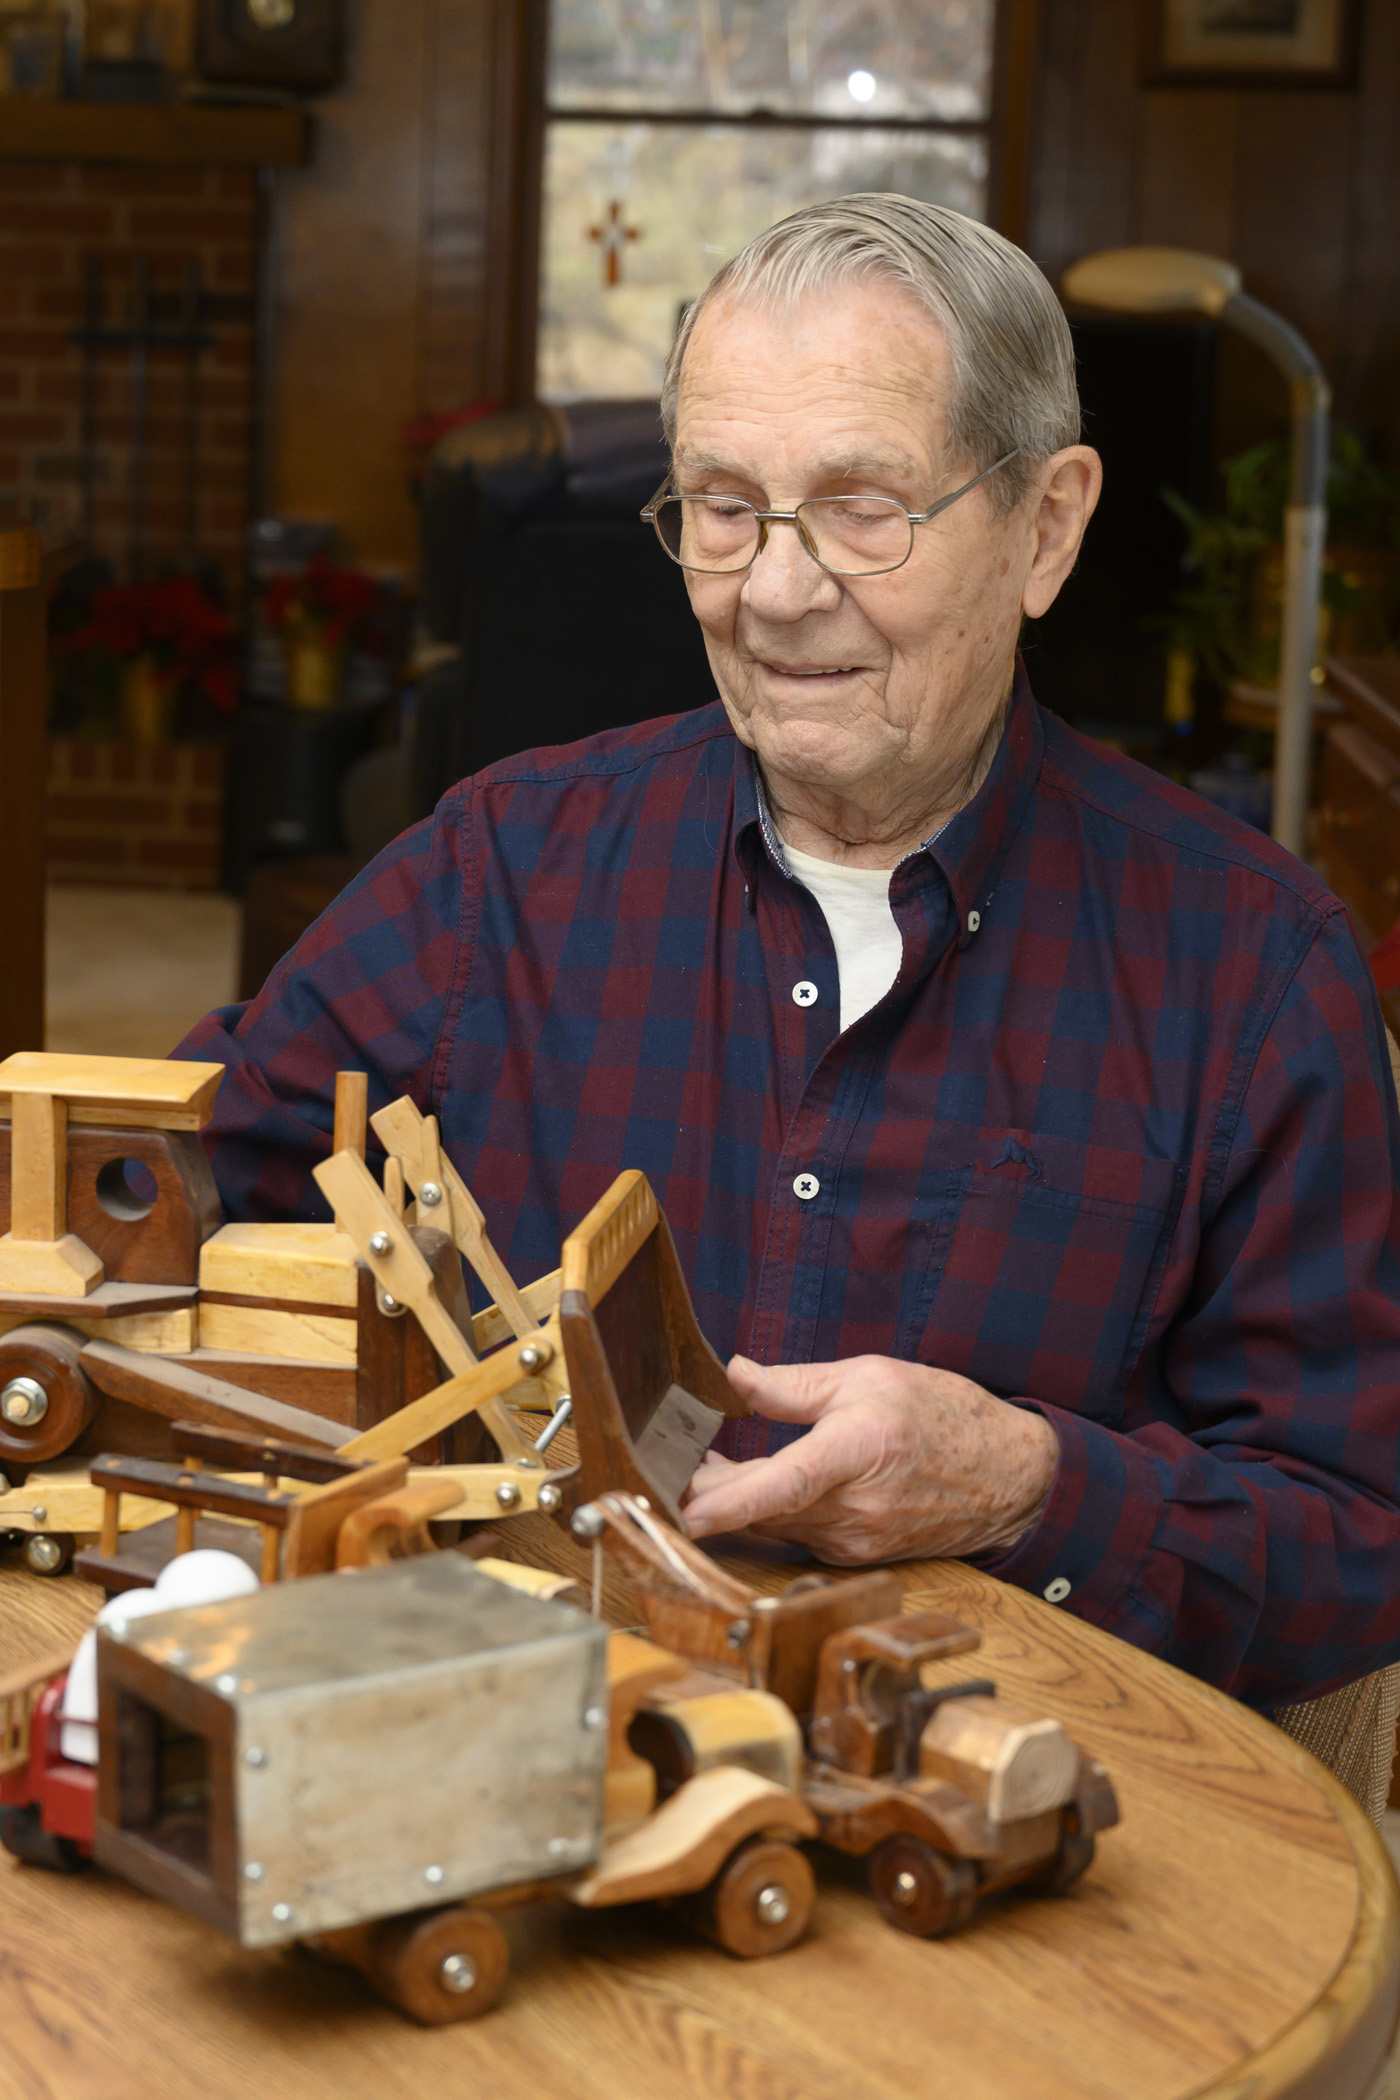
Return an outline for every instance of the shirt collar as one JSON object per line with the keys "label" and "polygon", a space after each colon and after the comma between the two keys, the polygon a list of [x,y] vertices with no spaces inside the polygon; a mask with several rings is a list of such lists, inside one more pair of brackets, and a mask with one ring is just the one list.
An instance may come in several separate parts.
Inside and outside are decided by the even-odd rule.
{"label": "shirt collar", "polygon": [[[989,903],[1004,857],[1019,827],[1040,772],[1044,740],[1043,728],[1022,659],[1018,655],[1007,719],[988,773],[972,800],[893,872],[891,902],[915,891],[936,872],[950,885],[957,914],[960,946],[972,937],[968,916]],[[759,864],[764,857],[788,880],[794,879],[772,820],[756,755],[740,744],[736,769],[734,851],[745,878],[750,911],[756,909],[754,886]]]}

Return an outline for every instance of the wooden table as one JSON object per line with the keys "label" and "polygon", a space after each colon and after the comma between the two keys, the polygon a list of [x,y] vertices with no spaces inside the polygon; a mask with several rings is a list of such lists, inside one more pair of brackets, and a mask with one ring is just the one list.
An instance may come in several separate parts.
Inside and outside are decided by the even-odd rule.
{"label": "wooden table", "polygon": [[[1006,1693],[1038,1699],[1110,1768],[1124,1811],[1085,1880],[1067,1899],[1005,1901],[951,1942],[917,1942],[885,1926],[848,1866],[823,1867],[817,1922],[803,1946],[772,1961],[741,1964],[689,1939],[656,1907],[587,1916],[550,1907],[518,1918],[512,1981],[500,2008],[477,2025],[423,2032],[383,2008],[354,1975],[292,1951],[254,1954],[99,1872],[65,1881],[5,1860],[0,1869],[0,2100],[426,2100],[1009,2100],[1362,2099],[1382,2062],[1395,2023],[1400,1974],[1396,1884],[1380,1841],[1350,1797],[1291,1740],[1233,1702],[1061,1612],[955,1563],[910,1565],[910,1584],[983,1628],[980,1663]],[[84,1623],[98,1599],[70,1578],[43,1582],[7,1568],[0,1576],[0,1665],[23,1660]],[[561,1563],[575,1549],[541,1518],[510,1527],[518,1557]],[[750,1579],[779,1588],[785,1571],[743,1563]]]}

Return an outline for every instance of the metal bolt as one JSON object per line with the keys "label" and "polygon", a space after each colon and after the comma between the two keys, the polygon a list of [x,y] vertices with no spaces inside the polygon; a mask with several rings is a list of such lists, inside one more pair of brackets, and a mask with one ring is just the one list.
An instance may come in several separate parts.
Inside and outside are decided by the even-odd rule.
{"label": "metal bolt", "polygon": [[537,1500],[539,1509],[547,1513],[551,1513],[559,1508],[562,1498],[560,1489],[551,1483],[546,1483],[540,1488]]}
{"label": "metal bolt", "polygon": [[519,1349],[517,1359],[521,1369],[532,1374],[543,1368],[551,1359],[554,1350],[547,1341],[528,1341]]}
{"label": "metal bolt", "polygon": [[273,1906],[271,1914],[274,1922],[285,1925],[292,1921],[294,1914],[292,1907],[284,1902],[280,1902]]}
{"label": "metal bolt", "polygon": [[477,1969],[468,1957],[460,1953],[452,1953],[444,1958],[439,1969],[439,1981],[444,1990],[454,1995],[466,1994],[475,1987],[477,1980]]}
{"label": "metal bolt", "polygon": [[0,1411],[7,1422],[20,1427],[33,1426],[43,1419],[49,1408],[49,1398],[43,1386],[33,1378],[21,1375],[11,1379],[0,1393]]}
{"label": "metal bolt", "polygon": [[254,1883],[262,1882],[265,1874],[265,1869],[262,1863],[254,1860],[246,1863],[243,1869],[244,1880]]}
{"label": "metal bolt", "polygon": [[445,1879],[445,1871],[441,1865],[434,1864],[425,1869],[424,1878],[429,1885],[436,1886],[442,1884]]}
{"label": "metal bolt", "polygon": [[595,1732],[604,1729],[608,1723],[608,1714],[604,1708],[597,1706],[591,1706],[584,1711],[583,1722],[584,1728]]}
{"label": "metal bolt", "polygon": [[30,1514],[33,1520],[39,1523],[45,1523],[48,1518],[48,1511],[46,1505],[34,1504],[31,1509]]}
{"label": "metal bolt", "polygon": [[379,1305],[381,1312],[387,1315],[395,1315],[403,1310],[398,1300],[391,1294],[383,1291],[379,1296]]}
{"label": "metal bolt", "polygon": [[180,1646],[175,1646],[169,1652],[166,1659],[169,1666],[175,1668],[183,1667],[189,1660],[188,1650]]}
{"label": "metal bolt", "polygon": [[45,1575],[55,1573],[62,1564],[64,1556],[63,1547],[52,1536],[30,1536],[26,1543],[23,1557],[32,1572]]}
{"label": "metal bolt", "polygon": [[380,1256],[386,1256],[392,1251],[394,1242],[390,1234],[382,1230],[378,1230],[370,1238],[368,1244],[370,1252]]}
{"label": "metal bolt", "polygon": [[495,1498],[499,1506],[504,1510],[516,1509],[521,1500],[521,1491],[515,1483],[508,1481],[502,1481],[495,1490]]}
{"label": "metal bolt", "polygon": [[892,1888],[893,1899],[898,1904],[905,1907],[911,1906],[916,1900],[918,1893],[918,1882],[916,1876],[908,1870],[903,1870],[895,1877]]}
{"label": "metal bolt", "polygon": [[549,1838],[546,1848],[547,1853],[551,1858],[560,1859],[571,1856],[575,1849],[574,1843],[570,1839],[560,1836]]}
{"label": "metal bolt", "polygon": [[748,1640],[752,1630],[751,1623],[748,1619],[740,1618],[732,1622],[727,1629],[726,1636],[727,1645],[736,1650],[742,1647]]}
{"label": "metal bolt", "polygon": [[215,1688],[221,1695],[230,1696],[238,1691],[238,1679],[235,1673],[226,1672],[220,1674],[215,1680]]}
{"label": "metal bolt", "polygon": [[418,1199],[420,1206],[432,1209],[441,1203],[443,1196],[442,1188],[433,1181],[427,1180],[420,1185]]}
{"label": "metal bolt", "polygon": [[575,1511],[571,1520],[571,1531],[577,1537],[584,1540],[593,1540],[600,1537],[605,1527],[605,1519],[601,1511],[593,1504],[584,1504]]}
{"label": "metal bolt", "polygon": [[545,1451],[559,1431],[572,1418],[573,1408],[571,1396],[565,1395],[560,1396],[551,1419],[536,1440],[533,1448],[537,1453]]}
{"label": "metal bolt", "polygon": [[256,1746],[250,1746],[245,1753],[245,1762],[248,1766],[256,1769],[264,1767],[267,1762],[267,1754],[263,1748]]}
{"label": "metal bolt", "polygon": [[786,1892],[778,1884],[770,1884],[760,1890],[755,1899],[755,1908],[758,1918],[765,1924],[772,1926],[781,1926],[787,1922],[791,1911],[790,1901]]}

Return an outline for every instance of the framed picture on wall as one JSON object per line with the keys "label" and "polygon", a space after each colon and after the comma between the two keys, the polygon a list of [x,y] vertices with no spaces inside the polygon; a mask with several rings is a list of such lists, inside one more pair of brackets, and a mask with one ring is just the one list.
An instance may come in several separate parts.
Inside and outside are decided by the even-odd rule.
{"label": "framed picture on wall", "polygon": [[1150,85],[1245,87],[1350,87],[1355,77],[1360,0],[1147,0],[1144,17],[1144,83]]}

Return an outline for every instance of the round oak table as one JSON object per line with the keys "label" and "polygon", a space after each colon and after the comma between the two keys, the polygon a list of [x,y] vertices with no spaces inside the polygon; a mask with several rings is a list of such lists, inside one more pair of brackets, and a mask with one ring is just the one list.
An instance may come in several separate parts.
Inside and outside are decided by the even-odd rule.
{"label": "round oak table", "polygon": [[[357,1976],[293,1950],[247,1953],[196,1921],[99,1872],[59,1879],[4,1858],[0,1868],[0,2100],[250,2100],[414,2100],[470,2094],[493,2100],[1023,2100],[1364,2100],[1389,2046],[1400,2000],[1400,1921],[1395,1880],[1381,1842],[1353,1800],[1292,1740],[1234,1702],[1051,1606],[953,1562],[909,1564],[908,1588],[982,1629],[977,1668],[1009,1695],[1041,1704],[1109,1768],[1124,1820],[1100,1839],[1096,1863],[1067,1898],[996,1901],[955,1939],[919,1942],[885,1926],[849,1863],[823,1863],[812,1934],[786,1956],[742,1964],[693,1939],[659,1907],[586,1915],[550,1904],[512,1918],[512,1978],[500,2007],[475,2025],[419,2030],[377,2002]],[[83,1628],[100,1597],[71,1578],[43,1581],[0,1567],[0,1669],[24,1661]],[[501,1533],[515,1558],[580,1570],[579,1551],[544,1519],[529,1517]],[[756,1550],[727,1563],[761,1588],[779,1588],[792,1572]],[[608,1576],[609,1617],[632,1618],[626,1586]]]}

